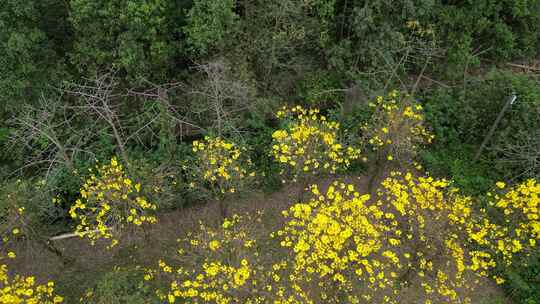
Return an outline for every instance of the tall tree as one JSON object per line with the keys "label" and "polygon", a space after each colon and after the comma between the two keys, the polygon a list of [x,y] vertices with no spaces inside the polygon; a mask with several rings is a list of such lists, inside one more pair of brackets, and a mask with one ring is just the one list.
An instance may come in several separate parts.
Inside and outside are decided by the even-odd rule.
{"label": "tall tree", "polygon": [[57,53],[57,48],[43,27],[46,23],[41,9],[48,11],[48,7],[42,2],[38,7],[38,1],[29,1],[7,0],[2,2],[0,9],[0,55],[0,105],[0,117],[24,102],[30,102],[36,99],[42,89],[60,79],[63,71],[63,64]]}
{"label": "tall tree", "polygon": [[154,0],[71,0],[71,11],[70,20],[73,26],[75,34],[75,46],[70,58],[80,72],[87,75],[96,75],[105,70],[114,69],[131,82],[142,77],[155,81],[164,81],[171,77],[180,50],[182,35],[180,30],[183,20],[183,8],[187,7],[191,1]]}

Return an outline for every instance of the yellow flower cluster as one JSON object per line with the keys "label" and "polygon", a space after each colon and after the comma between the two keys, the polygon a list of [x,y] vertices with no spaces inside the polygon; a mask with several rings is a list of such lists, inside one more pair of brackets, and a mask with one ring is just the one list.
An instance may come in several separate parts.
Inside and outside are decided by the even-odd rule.
{"label": "yellow flower cluster", "polygon": [[292,249],[294,256],[294,270],[295,282],[304,288],[315,282],[318,287],[317,291],[311,291],[309,296],[315,303],[326,302],[339,302],[340,297],[346,296],[349,302],[357,303],[363,301],[390,303],[397,303],[392,293],[380,292],[385,289],[391,289],[396,285],[400,270],[403,267],[396,251],[398,243],[394,245],[387,244],[385,240],[392,228],[382,225],[381,220],[386,215],[377,205],[369,204],[370,195],[361,195],[354,190],[354,186],[335,182],[322,194],[317,186],[311,185],[311,191],[314,197],[309,202],[296,204],[282,214],[289,220],[284,228],[275,234],[281,239],[281,246]]}
{"label": "yellow flower cluster", "polygon": [[[250,277],[251,271],[250,265],[246,259],[242,259],[238,267],[234,267],[229,265],[225,265],[218,261],[216,262],[203,263],[201,272],[194,275],[195,279],[191,280],[185,280],[179,285],[175,280],[171,283],[169,291],[166,298],[169,303],[175,303],[177,299],[182,303],[189,301],[207,303],[231,303],[238,299],[239,295],[235,297],[230,297],[229,292],[241,293],[248,294],[250,290],[244,287]],[[166,269],[167,266],[162,263],[162,267]]]}
{"label": "yellow flower cluster", "polygon": [[207,227],[200,222],[200,231],[180,240],[180,246],[178,253],[177,265],[173,267],[160,260],[158,271],[150,271],[144,279],[149,280],[158,275],[172,279],[166,292],[158,290],[157,295],[164,301],[171,303],[183,303],[187,302],[200,303],[265,303],[264,299],[260,292],[265,283],[257,280],[258,272],[262,271],[259,253],[255,250],[257,243],[246,227],[246,225],[256,223],[260,224],[260,215],[255,218],[247,215],[243,217],[235,215],[230,218],[225,219],[220,227],[212,228]]}
{"label": "yellow flower cluster", "polygon": [[435,136],[427,131],[424,125],[424,117],[422,105],[412,102],[410,96],[401,96],[399,92],[394,90],[389,93],[387,97],[378,96],[374,102],[369,103],[369,106],[373,108],[374,112],[370,122],[361,126],[366,142],[368,142],[374,151],[380,153],[380,157],[384,157],[388,160],[409,161],[415,154],[420,144],[431,143]]}
{"label": "yellow flower cluster", "polygon": [[210,137],[206,136],[203,141],[194,141],[192,144],[192,149],[196,154],[197,160],[194,166],[195,175],[206,185],[213,194],[219,197],[225,194],[237,192],[239,187],[241,187],[246,178],[255,176],[255,172],[248,172],[248,168],[252,165],[251,160],[245,156],[245,149],[223,139],[218,137]]}
{"label": "yellow flower cluster", "polygon": [[33,276],[26,277],[18,275],[11,277],[10,276],[7,265],[3,264],[0,264],[0,303],[11,304],[25,303],[28,304],[54,304],[63,302],[63,297],[54,294],[54,282],[49,282],[45,285],[41,285],[37,284]]}
{"label": "yellow flower cluster", "polygon": [[378,198],[377,203],[384,210],[386,216],[382,217],[385,226],[392,227],[387,235],[389,242],[399,245],[399,256],[408,272],[401,278],[405,285],[418,283],[428,299],[425,303],[433,301],[448,303],[470,303],[468,295],[477,282],[465,279],[477,274],[471,263],[467,250],[463,245],[462,229],[460,225],[464,222],[463,217],[471,213],[470,199],[459,197],[454,190],[449,189],[449,182],[443,179],[435,179],[431,177],[416,177],[410,173],[392,172],[390,177],[384,180],[377,194]]}
{"label": "yellow flower cluster", "polygon": [[[272,134],[273,142],[271,154],[273,158],[291,173],[294,180],[306,174],[315,174],[325,172],[329,172],[333,173],[340,169],[348,168],[352,161],[359,158],[360,154],[358,149],[351,147],[347,147],[339,141],[338,133],[340,128],[339,123],[327,120],[325,116],[321,115],[319,109],[305,109],[299,106],[290,109],[285,107],[278,111],[276,116],[284,122],[285,128],[276,131]],[[285,173],[284,169],[281,173]]]}
{"label": "yellow flower cluster", "polygon": [[[273,234],[279,239],[282,247],[289,248],[294,257],[291,283],[299,286],[307,298],[315,302],[360,302],[399,303],[399,292],[415,284],[425,295],[417,295],[427,303],[439,302],[450,303],[470,303],[468,296],[479,282],[478,277],[489,275],[489,270],[496,266],[495,253],[485,250],[470,250],[464,245],[467,240],[475,240],[478,245],[487,246],[493,242],[485,240],[488,235],[496,236],[495,249],[506,234],[500,232],[502,228],[487,221],[485,214],[474,212],[472,198],[459,195],[446,180],[415,176],[411,173],[392,172],[390,177],[383,181],[374,198],[354,192],[354,186],[335,182],[323,193],[315,186],[310,186],[314,199],[293,205],[284,215],[288,220],[284,228]],[[538,189],[536,183],[530,181],[496,199],[500,206],[511,199],[514,213],[520,210],[520,218],[528,218],[527,224],[517,224],[518,234],[536,237],[536,207],[538,203]],[[526,246],[515,239],[507,239],[501,244],[511,244],[510,253],[520,252]],[[502,278],[494,276],[496,283],[503,283]],[[308,286],[318,286],[315,291]],[[528,245],[535,243],[529,239]]]}
{"label": "yellow flower cluster", "polygon": [[[425,291],[438,289],[439,295],[448,295],[452,301],[457,296],[458,290],[466,287],[464,279],[467,271],[486,278],[490,273],[501,262],[509,266],[517,255],[526,255],[533,251],[540,239],[539,234],[540,228],[538,211],[540,187],[534,179],[520,184],[501,195],[487,194],[492,208],[499,209],[502,221],[495,223],[492,219],[494,214],[488,215],[486,208],[473,209],[475,201],[470,197],[459,195],[456,189],[447,189],[448,183],[443,180],[434,180],[430,178],[415,178],[409,173],[404,176],[396,172],[393,177],[383,181],[383,190],[379,193],[386,197],[384,201],[390,201],[398,213],[396,218],[399,223],[404,223],[402,216],[407,217],[407,225],[401,227],[405,236],[424,249],[422,257],[441,255],[440,251],[432,251],[439,246],[444,249],[445,253],[453,258],[451,267],[445,272],[437,269],[437,278],[445,278],[431,283],[425,282]],[[499,284],[504,282],[503,278],[493,274],[492,278]],[[468,250],[463,246],[465,242],[473,243],[474,249]],[[500,181],[496,186],[502,190],[506,185]],[[425,272],[425,266],[419,265],[418,269]],[[445,244],[437,244],[442,240]]]}
{"label": "yellow flower cluster", "polygon": [[[411,173],[392,172],[372,197],[358,193],[353,185],[335,181],[323,190],[315,185],[310,186],[311,199],[296,203],[283,212],[285,222],[280,229],[272,229],[270,236],[259,233],[258,227],[264,226],[260,216],[256,217],[235,215],[224,220],[219,227],[210,228],[200,223],[200,229],[181,240],[175,267],[160,261],[158,270],[149,271],[144,279],[149,280],[157,276],[167,276],[170,283],[166,291],[158,291],[159,298],[170,303],[341,303],[399,303],[405,294],[414,289],[416,303],[471,303],[470,294],[498,263],[497,256],[509,259],[511,255],[524,252],[538,241],[538,184],[531,180],[493,198],[493,206],[502,210],[517,227],[511,230],[489,221],[484,209],[476,210],[473,198],[461,195],[446,180],[415,176]],[[497,276],[492,276],[498,284],[505,281]],[[472,242],[474,247],[465,246],[467,241]],[[499,182],[498,188],[506,187]]]}
{"label": "yellow flower cluster", "polygon": [[116,158],[112,158],[109,164],[105,164],[101,166],[96,166],[97,173],[92,172],[80,190],[80,196],[71,207],[69,211],[70,217],[78,223],[75,232],[78,236],[88,238],[93,246],[98,239],[111,239],[111,247],[117,244],[118,240],[114,235],[128,226],[140,226],[146,223],[152,224],[157,222],[157,218],[149,213],[156,210],[156,205],[149,202],[141,193],[141,185],[128,178],[122,166]]}
{"label": "yellow flower cluster", "polygon": [[[494,222],[487,214],[486,208],[480,210],[480,216],[468,218],[465,225],[470,241],[482,248],[477,251],[477,267],[483,270],[483,274],[487,276],[487,270],[496,266],[499,259],[507,266],[513,263],[516,256],[526,256],[536,249],[540,239],[540,185],[534,179],[530,179],[505,191],[506,185],[501,182],[497,182],[498,192],[504,192],[499,194],[488,193],[489,211],[494,212],[503,219],[499,222]],[[503,283],[503,278],[495,277],[497,283]]]}
{"label": "yellow flower cluster", "polygon": [[[501,196],[495,194],[494,201],[494,205],[502,211],[506,217],[505,222],[511,224],[516,224],[514,230],[517,236],[521,235],[531,237],[527,240],[531,245],[535,245],[537,240],[540,240],[540,185],[533,179],[529,179],[513,188]],[[498,188],[503,188],[506,186],[499,181]]]}

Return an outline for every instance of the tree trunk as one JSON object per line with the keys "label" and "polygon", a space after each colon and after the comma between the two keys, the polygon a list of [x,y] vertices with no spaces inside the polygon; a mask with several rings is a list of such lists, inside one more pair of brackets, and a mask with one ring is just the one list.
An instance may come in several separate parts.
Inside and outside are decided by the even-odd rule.
{"label": "tree trunk", "polygon": [[221,216],[223,219],[227,218],[228,214],[228,209],[226,204],[223,199],[219,199],[218,202],[218,204]]}

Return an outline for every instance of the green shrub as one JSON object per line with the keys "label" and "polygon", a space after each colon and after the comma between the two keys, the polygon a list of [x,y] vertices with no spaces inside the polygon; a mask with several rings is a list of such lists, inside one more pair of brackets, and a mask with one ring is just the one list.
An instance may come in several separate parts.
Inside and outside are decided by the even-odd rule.
{"label": "green shrub", "polygon": [[[483,77],[474,78],[462,88],[448,89],[440,89],[426,96],[425,106],[426,110],[426,119],[432,127],[436,137],[434,150],[452,145],[456,146],[467,145],[476,152],[506,103],[514,92],[517,96],[517,100],[505,113],[481,157],[481,161],[490,166],[501,178],[509,178],[524,177],[523,173],[529,170],[528,163],[519,161],[519,156],[512,156],[504,152],[510,147],[523,146],[523,139],[532,134],[537,134],[540,127],[540,87],[535,80],[526,76],[503,71],[494,70]],[[530,142],[527,148],[532,149],[539,149]],[[528,175],[535,176],[534,171]]]}
{"label": "green shrub", "polygon": [[442,177],[450,177],[458,188],[470,195],[477,195],[482,194],[489,190],[496,181],[500,180],[499,176],[493,173],[490,167],[483,163],[473,162],[474,147],[467,145],[454,143],[445,148],[440,147],[425,150],[420,153],[421,159],[426,170],[432,175]]}
{"label": "green shrub", "polygon": [[540,253],[537,252],[535,255],[522,259],[519,263],[515,263],[512,267],[499,270],[504,274],[507,279],[507,281],[504,286],[505,290],[516,300],[516,303],[531,304],[536,304],[540,303]]}
{"label": "green shrub", "polygon": [[280,170],[278,164],[271,159],[269,152],[272,148],[272,134],[277,128],[277,123],[266,119],[263,115],[252,115],[248,121],[250,136],[246,136],[246,143],[250,148],[249,152],[253,163],[257,171],[259,181],[263,190],[263,191],[270,192],[278,190],[282,187],[281,178],[279,174]]}
{"label": "green shrub", "polygon": [[6,181],[0,185],[0,218],[8,208],[24,208],[25,223],[27,231],[31,231],[33,235],[28,235],[27,238],[34,238],[41,235],[47,235],[48,232],[57,228],[52,224],[62,217],[62,211],[53,202],[54,193],[52,193],[43,180],[35,178],[36,179],[26,179],[10,180]]}
{"label": "green shrub", "polygon": [[538,32],[540,28],[540,2],[534,1],[481,0],[483,1],[448,1],[444,4],[439,4],[433,12],[432,19],[435,24],[438,36],[442,38],[442,45],[448,49],[447,61],[440,67],[446,70],[448,76],[459,77],[463,75],[463,70],[470,66],[479,65],[479,58],[472,53],[482,52],[484,56],[499,60],[506,60],[516,57],[533,56],[540,50],[540,36]]}
{"label": "green shrub", "polygon": [[20,168],[22,154],[18,149],[13,147],[9,142],[9,137],[11,133],[11,129],[7,127],[2,127],[0,124],[0,180],[7,178],[9,174],[13,173],[19,166]]}
{"label": "green shrub", "polygon": [[[144,157],[141,157],[136,159],[132,159],[133,177],[137,182],[144,185],[145,195],[149,201],[155,202],[159,210],[162,211],[179,208],[183,207],[191,203],[192,198],[189,194],[187,184],[181,171],[181,160],[177,159],[173,160],[169,163],[160,163]],[[185,156],[187,146],[184,145],[179,148],[183,148],[179,154]]]}
{"label": "green shrub", "polygon": [[144,283],[142,271],[138,269],[117,269],[113,271],[105,274],[98,280],[95,287],[87,292],[84,298],[80,299],[82,303],[93,304],[140,304],[159,303],[152,294],[148,285]]}
{"label": "green shrub", "polygon": [[298,92],[301,102],[311,107],[323,108],[329,106],[334,106],[342,102],[344,94],[341,89],[341,85],[339,77],[334,73],[323,70],[317,70],[311,73],[307,73],[302,81],[299,82],[298,87]]}

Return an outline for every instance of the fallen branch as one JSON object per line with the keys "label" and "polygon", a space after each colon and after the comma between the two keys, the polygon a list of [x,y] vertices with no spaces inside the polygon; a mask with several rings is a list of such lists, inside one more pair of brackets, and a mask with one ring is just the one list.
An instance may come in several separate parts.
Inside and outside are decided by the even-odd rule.
{"label": "fallen branch", "polygon": [[421,75],[421,77],[427,80],[437,84],[441,86],[446,88],[450,88],[450,86],[444,83],[433,79],[424,75]]}
{"label": "fallen branch", "polygon": [[540,68],[537,67],[524,65],[512,63],[505,63],[509,66],[520,68],[528,70],[540,71]]}
{"label": "fallen branch", "polygon": [[[56,236],[49,238],[49,241],[54,241],[72,238],[75,237],[81,237],[85,235],[91,233],[95,233],[100,231],[96,229],[96,230],[85,231],[78,234],[73,232],[71,233],[67,233]],[[110,230],[110,229],[111,228],[107,229]]]}

